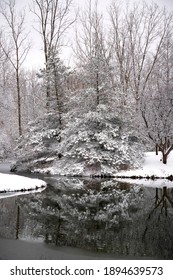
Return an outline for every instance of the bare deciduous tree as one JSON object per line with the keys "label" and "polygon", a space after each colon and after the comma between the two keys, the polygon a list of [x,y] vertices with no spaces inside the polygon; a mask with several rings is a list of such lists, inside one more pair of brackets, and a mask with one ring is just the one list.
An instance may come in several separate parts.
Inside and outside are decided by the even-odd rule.
{"label": "bare deciduous tree", "polygon": [[173,132],[172,134],[173,126],[172,122],[173,114],[173,98],[172,94],[173,90],[173,64],[172,60],[173,56],[173,51],[172,46],[173,40],[171,32],[169,32],[164,40],[159,57],[156,62],[151,75],[148,82],[146,90],[142,97],[140,101],[140,109],[141,113],[146,129],[148,136],[156,146],[156,155],[158,152],[158,148],[162,153],[163,159],[163,163],[167,163],[167,158],[169,154],[173,148]]}
{"label": "bare deciduous tree", "polygon": [[18,124],[19,135],[22,135],[22,122],[21,103],[21,99],[20,76],[20,72],[22,65],[25,60],[29,50],[30,46],[27,40],[28,34],[26,34],[24,29],[25,21],[25,12],[18,12],[16,8],[16,0],[9,0],[7,1],[2,1],[0,5],[0,12],[5,22],[3,38],[0,42],[0,45],[6,57],[11,64],[15,72],[16,81],[17,97]]}
{"label": "bare deciduous tree", "polygon": [[110,49],[106,42],[106,37],[104,27],[103,19],[103,15],[99,12],[98,7],[98,2],[97,0],[94,2],[94,6],[92,6],[92,1],[90,0],[88,2],[88,7],[84,11],[79,14],[79,24],[80,28],[76,29],[76,36],[74,52],[77,60],[77,68],[83,72],[83,78],[87,87],[93,89],[95,93],[96,99],[95,105],[97,106],[102,103],[105,97],[105,93],[106,89],[110,91],[111,86],[110,71]]}
{"label": "bare deciduous tree", "polygon": [[63,47],[63,38],[66,32],[74,22],[75,18],[72,17],[71,10],[73,0],[67,0],[63,1],[57,0],[33,0],[33,12],[37,18],[39,26],[39,29],[37,30],[41,36],[42,37],[44,53],[45,59],[45,63],[47,63],[50,53],[52,54],[55,50],[56,55],[57,53],[57,49],[59,49],[62,45]]}
{"label": "bare deciduous tree", "polygon": [[[64,44],[63,40],[67,30],[71,27],[71,25],[75,22],[76,18],[73,18],[71,11],[73,0],[33,0],[33,8],[32,10],[36,17],[38,21],[39,27],[38,31],[42,38],[46,69],[47,75],[49,72],[49,64],[48,62],[50,57],[53,57],[57,55],[57,52],[60,52],[60,49]],[[47,81],[46,92],[47,98],[49,101],[50,95],[49,81]],[[47,102],[47,106],[49,106],[49,102]]]}
{"label": "bare deciduous tree", "polygon": [[154,3],[149,5],[145,2],[141,4],[135,4],[132,8],[128,6],[124,10],[123,4],[118,4],[115,1],[110,8],[110,15],[112,26],[112,39],[114,47],[114,56],[115,62],[118,67],[119,83],[121,84],[125,94],[129,88],[132,92],[137,103],[139,102],[141,95],[145,92],[146,86],[155,64],[160,54],[160,50],[168,30],[172,27],[172,14],[167,13],[165,9],[160,9],[159,6]]}

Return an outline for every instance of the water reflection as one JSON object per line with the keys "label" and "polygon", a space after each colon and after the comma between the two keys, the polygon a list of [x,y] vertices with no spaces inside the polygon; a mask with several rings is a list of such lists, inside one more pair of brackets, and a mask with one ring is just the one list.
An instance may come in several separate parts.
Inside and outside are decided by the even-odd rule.
{"label": "water reflection", "polygon": [[[173,189],[169,188],[165,187],[161,188],[156,188],[155,191],[155,196],[153,200],[153,204],[152,207],[148,213],[146,220],[146,223],[144,232],[142,238],[142,240],[145,246],[146,250],[147,251],[149,251],[153,246],[153,248],[157,246],[158,248],[159,256],[166,256],[166,258],[171,259],[172,259],[173,255],[173,244],[172,240],[173,236],[173,225],[172,221],[173,215]],[[149,248],[149,247],[151,243],[153,244],[151,248]],[[147,241],[150,240],[150,242]]]}
{"label": "water reflection", "polygon": [[168,203],[173,209],[173,194],[172,189],[168,189],[165,185],[161,191],[160,189],[161,193],[160,191],[160,198],[159,195],[159,189],[156,189],[156,195],[155,199],[156,197],[155,204],[155,209],[159,207],[160,205],[161,209],[161,213],[163,213],[163,209],[164,211],[166,216],[168,216]]}
{"label": "water reflection", "polygon": [[17,197],[8,198],[0,200],[0,237],[7,238],[37,239],[57,245],[64,245],[116,254],[116,256],[133,257],[146,257],[168,259],[173,259],[173,189],[165,187],[161,188],[144,188],[140,186],[135,186],[110,180],[109,181],[50,178],[46,178],[49,185],[47,189],[41,193]]}

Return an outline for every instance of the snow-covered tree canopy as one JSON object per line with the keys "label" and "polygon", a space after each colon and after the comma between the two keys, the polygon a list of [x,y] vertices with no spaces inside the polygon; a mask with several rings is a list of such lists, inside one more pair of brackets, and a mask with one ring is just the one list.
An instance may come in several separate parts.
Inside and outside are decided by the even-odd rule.
{"label": "snow-covered tree canopy", "polygon": [[[172,82],[173,74],[172,53],[173,21],[173,15],[152,2],[151,6],[145,2],[124,6],[124,3],[113,2],[109,8],[108,17],[104,18],[99,10],[97,0],[93,5],[92,0],[88,2],[87,8],[79,11],[76,35],[73,46],[75,57],[72,70],[66,66],[61,56],[63,49],[58,42],[62,42],[63,36],[74,21],[69,18],[72,1],[65,1],[65,5],[64,16],[51,4],[58,3],[56,0],[50,3],[39,0],[35,2],[34,13],[40,25],[39,32],[43,40],[43,47],[45,58],[45,68],[28,74],[20,68],[18,87],[20,94],[19,103],[14,92],[13,82],[15,71],[8,68],[9,62],[5,68],[5,59],[0,50],[1,76],[0,102],[7,107],[14,119],[14,128],[9,120],[2,131],[15,138],[17,129],[17,113],[20,106],[20,123],[22,135],[17,144],[16,153],[19,165],[34,171],[44,170],[60,174],[81,175],[113,175],[117,170],[135,167],[140,163],[143,149],[153,148],[156,143],[160,149],[165,149],[164,154],[173,148],[172,138],[172,121],[173,113],[172,108],[173,100],[172,96],[173,86]],[[62,22],[56,18],[59,25],[55,26],[54,16],[62,16],[65,29],[60,35],[58,27],[63,28]],[[2,108],[1,117],[3,123],[7,116]],[[38,8],[45,7],[44,13]],[[4,92],[8,96],[4,100]],[[44,14],[48,16],[46,21]],[[163,145],[166,138],[166,146]]]}
{"label": "snow-covered tree canopy", "polygon": [[[97,111],[90,111],[81,115],[70,120],[62,130],[58,129],[58,123],[56,115],[51,115],[47,117],[47,123],[43,120],[45,124],[43,129],[39,127],[42,122],[34,123],[34,127],[29,132],[23,140],[18,142],[17,155],[19,159],[19,170],[22,161],[24,167],[34,171],[51,172],[63,175],[94,176],[113,176],[116,171],[122,169],[126,169],[139,166],[139,163],[142,157],[142,145],[135,133],[129,121],[129,128],[127,132],[127,123],[124,124],[120,118],[114,113],[108,113],[108,108],[103,105],[97,106]],[[48,167],[47,163],[51,162],[53,164]],[[37,159],[35,162],[32,158]]]}
{"label": "snow-covered tree canopy", "polygon": [[173,55],[173,50],[172,46],[173,38],[169,33],[161,47],[161,52],[159,57],[154,67],[150,78],[147,84],[146,90],[140,100],[140,110],[142,119],[145,129],[146,134],[152,142],[156,145],[158,145],[163,154],[164,155],[172,150],[173,146],[173,125],[172,121],[173,117],[173,65],[172,61]]}

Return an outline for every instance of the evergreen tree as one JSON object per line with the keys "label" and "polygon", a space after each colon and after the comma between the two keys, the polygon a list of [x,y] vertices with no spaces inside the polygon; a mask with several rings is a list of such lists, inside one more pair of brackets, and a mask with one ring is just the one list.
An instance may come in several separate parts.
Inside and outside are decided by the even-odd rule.
{"label": "evergreen tree", "polygon": [[65,109],[66,97],[66,92],[67,88],[66,85],[66,81],[68,77],[70,74],[70,69],[64,65],[62,61],[60,59],[58,53],[52,51],[48,59],[45,69],[41,70],[41,72],[39,75],[43,80],[43,85],[46,91],[49,87],[49,96],[47,100],[49,104],[49,112],[51,112],[58,116],[58,124],[57,124],[60,129],[62,129],[63,123],[63,114]]}

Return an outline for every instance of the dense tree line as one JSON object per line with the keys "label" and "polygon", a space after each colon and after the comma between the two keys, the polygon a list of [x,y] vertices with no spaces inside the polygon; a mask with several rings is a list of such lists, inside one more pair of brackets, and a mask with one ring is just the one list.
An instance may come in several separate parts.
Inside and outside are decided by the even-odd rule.
{"label": "dense tree line", "polygon": [[[41,37],[45,61],[45,69],[26,70],[23,65],[31,45],[28,41],[28,34],[25,28],[26,13],[17,9],[17,0],[1,1],[0,10],[0,15],[3,20],[0,27],[0,106],[1,150],[6,151],[15,146],[15,139],[19,136],[24,137],[27,132],[31,122],[40,123],[37,119],[42,119],[55,116],[57,128],[63,134],[58,133],[58,143],[63,142],[65,137],[71,137],[72,132],[78,131],[78,124],[81,131],[88,131],[93,130],[90,119],[99,124],[103,121],[111,130],[112,122],[117,123],[118,130],[117,139],[121,139],[120,148],[125,147],[130,137],[134,139],[139,138],[146,148],[160,150],[163,155],[163,162],[166,163],[168,154],[173,148],[172,119],[173,66],[172,62],[173,50],[173,20],[172,13],[154,3],[138,2],[128,5],[121,1],[112,1],[105,18],[98,8],[98,1],[88,0],[84,9],[74,15],[73,4],[72,0],[61,1],[57,0],[31,0],[31,11],[36,20],[34,27]],[[61,57],[68,32],[74,32],[73,49],[74,59],[72,68],[67,67]],[[97,131],[97,136],[104,147],[113,145],[115,150],[115,142],[108,133],[104,135]],[[104,115],[106,119],[99,120]],[[49,135],[55,135],[49,131]],[[91,136],[85,135],[86,138]]]}

